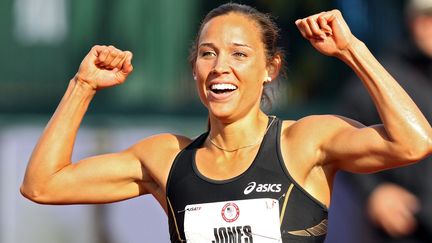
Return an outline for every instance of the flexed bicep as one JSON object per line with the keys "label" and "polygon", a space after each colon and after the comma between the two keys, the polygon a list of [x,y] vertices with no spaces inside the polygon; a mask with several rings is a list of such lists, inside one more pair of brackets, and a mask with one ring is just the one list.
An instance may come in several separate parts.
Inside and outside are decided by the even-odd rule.
{"label": "flexed bicep", "polygon": [[325,142],[323,149],[327,161],[336,161],[337,167],[354,171],[366,172],[380,170],[408,164],[419,160],[432,154],[432,129],[429,123],[411,98],[392,76],[385,69],[372,54],[364,43],[352,34],[338,9],[318,14],[296,21],[296,23],[304,37],[309,40],[316,49],[324,54],[337,57],[351,67],[352,69],[362,81],[373,101],[383,124],[371,127],[363,127],[356,122],[341,118],[337,119],[333,118],[330,127],[324,133],[330,132],[330,142]]}
{"label": "flexed bicep", "polygon": [[395,141],[391,138],[382,124],[370,126],[365,126],[358,122],[344,117],[336,116],[331,116],[331,123],[329,135],[323,144],[322,149],[328,162],[335,164],[338,169],[344,170],[357,173],[369,173],[405,165],[415,162],[419,160],[418,153],[410,151],[410,147],[406,147]]}
{"label": "flexed bicep", "polygon": [[[124,82],[127,76],[132,70],[131,60],[133,55],[129,52],[119,50],[111,46],[94,46],[83,60],[75,77],[71,80],[63,97],[54,114],[42,133],[33,151],[28,164],[21,189],[22,194],[32,200],[42,203],[81,203],[93,201],[97,202],[102,201],[119,200],[123,197],[133,196],[133,191],[138,185],[129,184],[131,189],[126,189],[123,196],[114,196],[110,198],[109,193],[104,194],[105,198],[100,195],[107,190],[97,190],[93,188],[107,189],[111,186],[119,187],[119,178],[122,184],[131,178],[135,178],[141,171],[136,159],[132,158],[125,153],[112,154],[99,157],[93,157],[76,164],[72,163],[71,159],[78,130],[85,113],[97,90]],[[125,170],[115,169],[123,166],[131,167]],[[111,177],[107,176],[115,171],[119,173]],[[131,168],[136,168],[134,173],[131,173]],[[74,199],[73,193],[77,194]]]}
{"label": "flexed bicep", "polygon": [[81,160],[64,167],[45,180],[42,190],[34,192],[33,195],[29,195],[24,192],[25,196],[34,201],[39,203],[54,204],[71,204],[94,203],[105,203],[123,200],[148,193],[146,183],[151,183],[151,180],[141,163],[134,155],[128,152],[121,152],[94,156]]}
{"label": "flexed bicep", "polygon": [[50,163],[42,163],[36,168],[29,168],[22,189],[23,194],[28,198],[38,203],[53,204],[109,203],[124,200],[146,194],[152,194],[164,207],[165,193],[165,186],[170,168],[175,156],[182,149],[191,141],[187,138],[171,134],[158,134],[141,140],[124,151],[94,156],[83,159],[74,163],[69,163],[49,175],[39,174],[35,170],[47,168]]}

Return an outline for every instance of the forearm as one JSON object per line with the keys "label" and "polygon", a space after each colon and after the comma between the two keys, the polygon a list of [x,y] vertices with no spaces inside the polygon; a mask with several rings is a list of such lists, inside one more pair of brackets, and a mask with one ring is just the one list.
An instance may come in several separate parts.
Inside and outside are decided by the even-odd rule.
{"label": "forearm", "polygon": [[403,146],[409,151],[420,149],[428,153],[431,151],[431,141],[432,131],[429,123],[413,101],[397,82],[374,57],[368,49],[362,42],[355,39],[345,52],[341,54],[340,58],[350,66],[356,73],[360,77],[371,96],[374,102],[383,123],[389,139],[395,146]]}
{"label": "forearm", "polygon": [[76,136],[83,117],[95,93],[89,86],[72,79],[69,84],[64,96],[54,114],[47,125],[32,153],[26,172],[22,188],[22,190],[28,193],[36,193],[42,190],[44,184],[57,172],[71,163],[71,157]]}

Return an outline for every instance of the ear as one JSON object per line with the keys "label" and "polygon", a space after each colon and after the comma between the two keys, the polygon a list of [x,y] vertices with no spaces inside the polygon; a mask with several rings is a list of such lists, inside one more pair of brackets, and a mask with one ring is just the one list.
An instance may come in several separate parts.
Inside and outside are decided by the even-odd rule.
{"label": "ear", "polygon": [[194,79],[196,82],[197,78],[195,69],[195,65],[192,69],[193,80]]}
{"label": "ear", "polygon": [[282,63],[282,59],[280,55],[275,55],[275,56],[267,65],[267,76],[272,80],[276,79],[278,77],[281,67]]}

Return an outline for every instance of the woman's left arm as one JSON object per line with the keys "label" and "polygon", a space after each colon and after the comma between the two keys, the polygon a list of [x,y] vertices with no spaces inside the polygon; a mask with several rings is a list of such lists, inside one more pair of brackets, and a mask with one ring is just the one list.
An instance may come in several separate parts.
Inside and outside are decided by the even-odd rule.
{"label": "woman's left arm", "polygon": [[364,43],[357,39],[352,33],[338,10],[335,10],[314,15],[295,22],[304,37],[320,52],[326,55],[337,57],[349,65],[360,78],[371,96],[380,115],[383,124],[369,127],[365,127],[354,121],[342,117],[324,118],[328,120],[328,136],[324,136],[321,147],[324,162],[336,162],[337,168],[355,172],[370,172],[403,165],[418,161],[432,153],[432,128],[420,110],[404,90],[373,56]]}

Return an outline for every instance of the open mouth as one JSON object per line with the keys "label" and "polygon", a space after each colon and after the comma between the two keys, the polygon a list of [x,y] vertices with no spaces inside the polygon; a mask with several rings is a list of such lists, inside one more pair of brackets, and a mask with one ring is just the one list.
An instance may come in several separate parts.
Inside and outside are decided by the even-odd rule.
{"label": "open mouth", "polygon": [[217,84],[213,84],[210,86],[210,90],[215,93],[218,94],[228,93],[237,90],[237,87],[235,85],[231,84],[224,83],[221,83]]}

